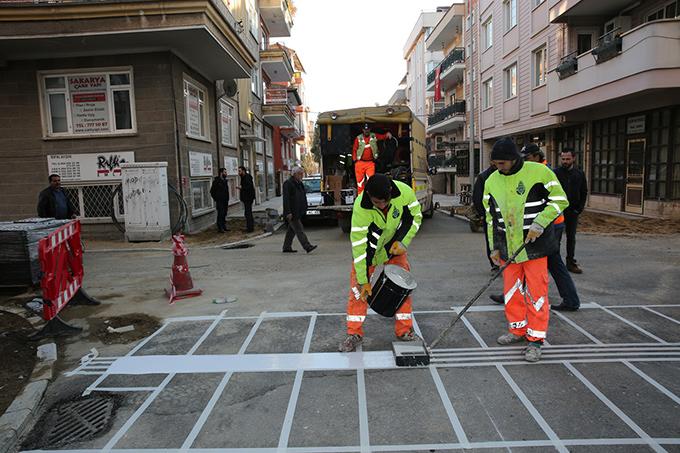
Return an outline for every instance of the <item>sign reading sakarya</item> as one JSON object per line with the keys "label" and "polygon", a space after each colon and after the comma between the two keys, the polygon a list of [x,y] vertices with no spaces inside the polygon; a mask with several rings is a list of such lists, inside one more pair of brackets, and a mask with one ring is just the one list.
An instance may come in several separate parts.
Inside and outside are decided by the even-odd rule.
{"label": "sign reading sakarya", "polygon": [[204,153],[189,151],[190,165],[190,176],[194,177],[201,176],[213,176],[213,170],[212,155],[208,153]]}
{"label": "sign reading sakarya", "polygon": [[126,163],[135,162],[134,152],[123,152],[98,153],[90,154],[71,154],[47,155],[48,169],[48,174],[59,174],[63,182],[86,181],[113,180],[120,180],[122,176],[121,164]]}
{"label": "sign reading sakarya", "polygon": [[105,75],[101,74],[99,75],[85,76],[72,76],[68,77],[69,89],[71,100],[72,121],[74,133],[94,133],[109,132],[110,130],[107,96],[107,80]]}

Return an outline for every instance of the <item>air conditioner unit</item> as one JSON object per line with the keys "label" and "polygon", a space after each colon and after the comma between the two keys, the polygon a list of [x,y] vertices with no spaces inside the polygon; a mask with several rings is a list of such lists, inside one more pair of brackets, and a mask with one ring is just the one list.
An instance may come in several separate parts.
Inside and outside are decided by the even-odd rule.
{"label": "air conditioner unit", "polygon": [[610,33],[614,30],[619,29],[619,33],[623,33],[631,29],[631,16],[618,16],[605,23],[604,28],[604,34]]}

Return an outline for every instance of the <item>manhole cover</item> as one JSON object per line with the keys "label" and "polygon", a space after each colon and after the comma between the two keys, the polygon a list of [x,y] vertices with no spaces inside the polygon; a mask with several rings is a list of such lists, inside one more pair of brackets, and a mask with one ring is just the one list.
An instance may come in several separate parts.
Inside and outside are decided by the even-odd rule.
{"label": "manhole cover", "polygon": [[52,407],[50,411],[46,414],[44,435],[42,444],[51,447],[57,447],[79,441],[91,439],[109,428],[115,405],[115,399],[111,397],[93,396],[70,401],[58,404]]}
{"label": "manhole cover", "polygon": [[228,250],[241,249],[245,249],[254,247],[254,244],[245,243],[243,244],[228,245],[221,248]]}

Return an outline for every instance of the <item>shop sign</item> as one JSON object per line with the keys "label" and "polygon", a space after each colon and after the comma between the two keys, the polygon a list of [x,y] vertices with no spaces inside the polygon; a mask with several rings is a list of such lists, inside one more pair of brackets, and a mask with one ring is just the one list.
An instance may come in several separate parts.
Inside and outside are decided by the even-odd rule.
{"label": "shop sign", "polygon": [[107,78],[105,74],[100,75],[82,76],[72,76],[68,77],[69,89],[71,100],[72,121],[74,133],[101,133],[110,131],[109,116],[107,96]]}
{"label": "shop sign", "polygon": [[213,176],[213,170],[212,155],[208,153],[192,152],[191,150],[189,153],[190,165],[190,176],[194,177],[205,176]]}
{"label": "shop sign", "polygon": [[135,162],[134,152],[114,152],[110,153],[72,154],[47,155],[48,170],[48,174],[58,174],[63,182],[91,181],[108,180],[122,180],[122,175],[121,164]]}
{"label": "shop sign", "polygon": [[645,115],[639,115],[641,116],[629,117],[627,120],[627,134],[631,135],[632,134],[639,134],[645,132]]}
{"label": "shop sign", "polygon": [[238,172],[238,158],[229,156],[224,156],[224,167],[227,169],[228,175],[232,176],[237,174]]}

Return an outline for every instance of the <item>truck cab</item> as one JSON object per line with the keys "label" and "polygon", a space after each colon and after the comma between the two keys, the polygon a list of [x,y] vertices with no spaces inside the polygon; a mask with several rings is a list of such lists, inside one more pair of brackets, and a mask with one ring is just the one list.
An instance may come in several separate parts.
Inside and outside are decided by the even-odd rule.
{"label": "truck cab", "polygon": [[307,219],[335,219],[336,217],[334,213],[327,210],[320,210],[319,207],[324,205],[324,197],[322,193],[322,178],[320,174],[312,174],[303,178],[302,182],[305,188],[308,208],[306,213]]}

